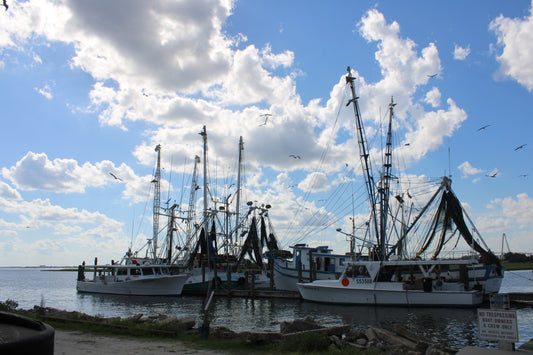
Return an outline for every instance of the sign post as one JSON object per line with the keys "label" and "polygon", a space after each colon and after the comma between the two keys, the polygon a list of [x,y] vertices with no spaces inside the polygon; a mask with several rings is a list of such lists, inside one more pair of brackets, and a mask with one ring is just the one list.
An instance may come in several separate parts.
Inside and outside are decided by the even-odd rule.
{"label": "sign post", "polygon": [[495,295],[491,295],[490,300],[491,309],[478,309],[479,338],[483,340],[498,341],[500,350],[514,351],[515,343],[519,341],[518,334],[517,319],[516,310],[509,310],[509,297],[505,294],[497,294]]}

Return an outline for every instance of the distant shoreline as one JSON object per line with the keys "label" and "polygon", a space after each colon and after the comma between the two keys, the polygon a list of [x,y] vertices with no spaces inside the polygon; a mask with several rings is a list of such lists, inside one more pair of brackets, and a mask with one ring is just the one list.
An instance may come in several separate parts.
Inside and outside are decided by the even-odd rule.
{"label": "distant shoreline", "polygon": [[[52,269],[50,270],[41,270],[44,271],[77,271],[79,266],[52,266],[42,265],[40,266],[0,266],[0,269]],[[502,262],[502,264],[505,268],[506,271],[514,271],[529,270],[533,270],[533,262]]]}

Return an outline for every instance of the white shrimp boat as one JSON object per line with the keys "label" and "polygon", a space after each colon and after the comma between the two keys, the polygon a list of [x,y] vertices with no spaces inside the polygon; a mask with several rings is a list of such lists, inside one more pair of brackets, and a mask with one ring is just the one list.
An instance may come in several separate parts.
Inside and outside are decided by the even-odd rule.
{"label": "white shrimp boat", "polygon": [[[185,283],[190,276],[184,273],[175,275],[171,274],[167,265],[135,264],[127,265],[91,265],[89,266],[81,265],[78,270],[77,291],[81,293],[92,293],[126,295],[155,296],[177,296],[181,295]],[[86,270],[93,273],[93,279],[86,279],[85,274]]]}
{"label": "white shrimp boat", "polygon": [[[416,217],[410,218],[414,206],[411,194],[407,189],[406,196],[400,191],[393,192],[391,181],[400,181],[392,171],[392,122],[394,103],[391,97],[387,135],[379,181],[375,182],[367,143],[354,86],[354,79],[348,67],[347,83],[351,88],[352,98],[347,104],[353,106],[361,162],[370,208],[370,217],[363,229],[365,234],[361,237],[355,237],[355,225],[353,234],[344,233],[351,239],[351,259],[339,280],[319,280],[309,283],[298,283],[297,288],[305,300],[330,303],[420,306],[475,306],[480,304],[486,294],[498,292],[503,278],[504,269],[495,255],[490,250],[462,207],[459,200],[451,188],[451,179],[444,176],[437,190],[422,207]],[[454,255],[442,257],[445,246],[454,251],[460,241],[469,249],[468,254],[458,258]],[[356,239],[362,241],[359,253],[354,248]]]}
{"label": "white shrimp boat", "polygon": [[483,293],[480,289],[470,290],[465,289],[464,283],[452,279],[448,270],[455,268],[464,268],[477,261],[467,260],[452,260],[448,261],[430,261],[426,262],[414,261],[358,261],[349,263],[340,279],[336,280],[318,280],[311,283],[298,283],[297,286],[300,293],[305,300],[325,303],[344,304],[409,306],[433,306],[472,307],[481,304],[483,300]]}

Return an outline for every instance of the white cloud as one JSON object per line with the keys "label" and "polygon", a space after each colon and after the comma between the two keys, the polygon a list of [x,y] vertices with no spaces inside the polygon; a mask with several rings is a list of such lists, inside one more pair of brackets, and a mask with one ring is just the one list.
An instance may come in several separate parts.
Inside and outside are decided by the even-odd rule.
{"label": "white cloud", "polygon": [[[27,265],[34,260],[46,260],[50,264],[74,265],[82,262],[76,259],[81,255],[90,259],[96,255],[108,258],[116,258],[122,256],[119,253],[126,249],[128,240],[123,233],[122,224],[98,212],[91,212],[74,208],[65,208],[53,204],[48,200],[37,199],[29,202],[8,200],[0,197],[0,210],[2,214],[0,221],[0,236],[11,236],[10,240],[0,239],[0,250],[5,257],[3,263],[7,265]],[[42,238],[42,235],[50,235],[54,234],[54,238]],[[9,222],[5,220],[9,218],[16,221]],[[15,243],[13,236],[17,236]]]}
{"label": "white cloud", "polygon": [[464,162],[458,166],[459,170],[463,173],[463,177],[467,177],[478,174],[483,173],[483,170],[474,167],[467,161]]}
{"label": "white cloud", "polygon": [[86,187],[99,187],[108,184],[118,182],[109,173],[113,173],[121,177],[125,182],[138,180],[132,169],[123,164],[117,167],[111,161],[104,161],[93,164],[87,162],[80,166],[75,159],[59,159],[49,160],[45,153],[34,153],[30,151],[19,161],[13,166],[9,168],[2,168],[2,176],[10,180],[17,189],[30,191],[35,190],[48,191],[58,193],[80,193],[84,192]]}
{"label": "white cloud", "polygon": [[465,60],[468,55],[471,53],[470,46],[464,48],[455,44],[454,49],[454,59],[459,60]]}
{"label": "white cloud", "polygon": [[21,197],[18,191],[14,189],[4,182],[0,181],[0,198],[3,198],[7,200],[19,200],[22,198]]}
{"label": "white cloud", "polygon": [[447,99],[448,111],[442,110],[431,112],[414,113],[415,125],[415,130],[405,134],[406,141],[410,142],[409,153],[419,158],[423,156],[428,152],[436,149],[441,146],[445,136],[451,136],[455,130],[459,128],[461,124],[467,117],[466,111],[458,107],[452,99]]}
{"label": "white cloud", "polygon": [[530,91],[533,90],[533,13],[530,8],[530,13],[529,17],[511,19],[501,15],[492,21],[489,26],[489,29],[494,32],[497,38],[497,46],[501,48],[501,54],[496,57],[500,64],[499,73],[501,75],[511,77]]}
{"label": "white cloud", "polygon": [[437,107],[440,106],[441,94],[440,90],[436,87],[435,87],[428,91],[424,100],[424,101],[429,104],[433,107]]}
{"label": "white cloud", "polygon": [[[492,239],[492,245],[497,246],[501,245],[501,237],[502,233],[506,233],[509,239],[515,241],[510,244],[511,251],[518,252],[531,252],[531,231],[533,228],[533,198],[529,197],[525,192],[512,197],[499,198],[491,201],[488,207],[489,210],[487,214],[480,217],[476,222],[477,227],[481,230],[483,235],[486,235]],[[512,235],[510,231],[513,231]]]}
{"label": "white cloud", "polygon": [[53,97],[50,85],[48,84],[47,84],[43,86],[45,87],[39,88],[34,88],[36,92],[45,97],[46,99],[51,100]]}
{"label": "white cloud", "polygon": [[314,192],[327,191],[331,188],[327,177],[324,173],[320,172],[314,172],[309,174],[306,178],[299,183],[298,186],[302,191],[307,192]]}

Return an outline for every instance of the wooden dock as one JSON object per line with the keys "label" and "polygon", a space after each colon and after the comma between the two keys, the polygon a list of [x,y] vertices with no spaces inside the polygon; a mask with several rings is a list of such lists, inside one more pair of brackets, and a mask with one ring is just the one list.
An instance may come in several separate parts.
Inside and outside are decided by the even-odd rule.
{"label": "wooden dock", "polygon": [[[295,291],[287,291],[264,289],[253,289],[255,290],[247,289],[232,289],[229,293],[227,289],[215,289],[215,296],[230,297],[260,298],[269,298],[292,299],[301,299],[299,292]],[[200,289],[188,290],[184,289],[182,293],[184,295],[204,296],[208,293],[206,289]]]}

